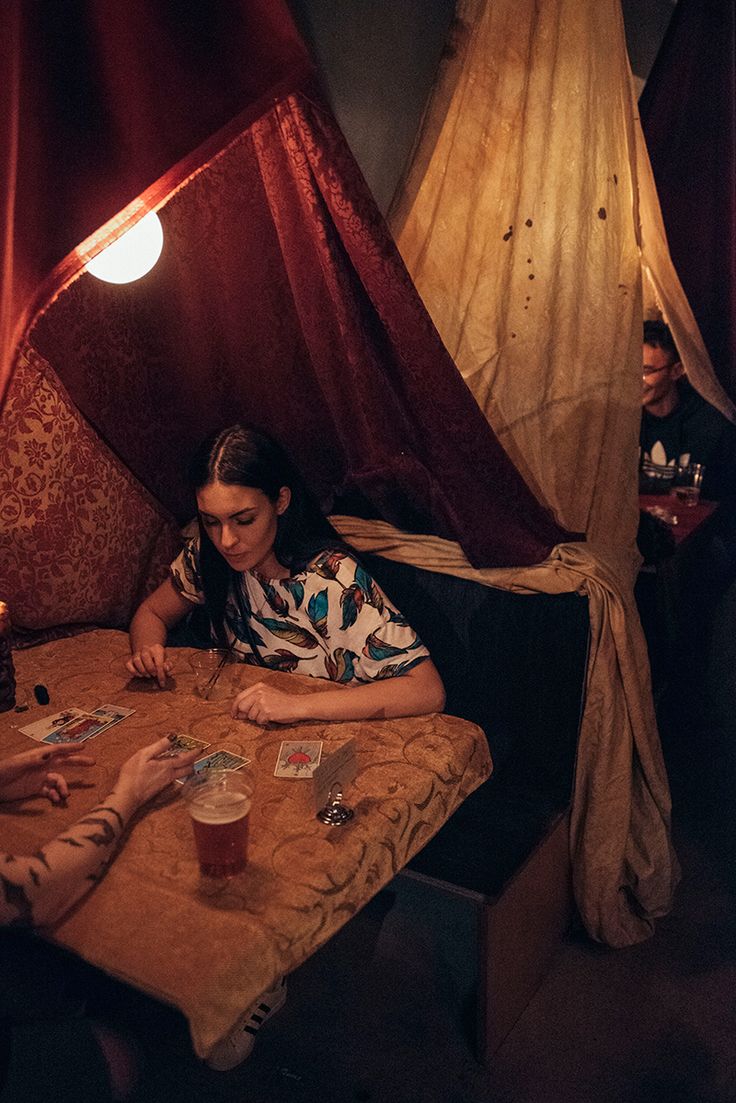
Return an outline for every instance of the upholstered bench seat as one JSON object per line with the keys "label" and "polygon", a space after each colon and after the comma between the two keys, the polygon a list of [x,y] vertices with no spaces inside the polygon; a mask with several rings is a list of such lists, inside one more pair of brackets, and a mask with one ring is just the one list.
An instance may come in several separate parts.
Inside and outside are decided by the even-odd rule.
{"label": "upholstered bench seat", "polygon": [[467,897],[478,910],[478,981],[477,1048],[480,1059],[487,1063],[529,1001],[573,916],[568,820],[585,683],[589,634],[588,601],[579,595],[519,594],[372,556],[363,556],[378,581],[425,641],[445,682],[448,712],[472,720],[485,730],[494,762],[494,775],[469,797],[401,875],[418,877],[440,890]]}

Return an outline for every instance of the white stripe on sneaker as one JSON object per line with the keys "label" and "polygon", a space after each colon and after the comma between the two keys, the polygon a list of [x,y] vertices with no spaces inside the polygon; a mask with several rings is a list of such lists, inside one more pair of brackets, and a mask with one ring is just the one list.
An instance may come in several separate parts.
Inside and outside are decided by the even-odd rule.
{"label": "white stripe on sneaker", "polygon": [[283,1007],[287,994],[286,978],[282,977],[273,989],[261,995],[257,1003],[253,1004],[238,1021],[235,1027],[213,1048],[206,1062],[209,1067],[216,1071],[228,1071],[236,1067],[249,1057],[252,1051],[258,1031],[263,1024]]}

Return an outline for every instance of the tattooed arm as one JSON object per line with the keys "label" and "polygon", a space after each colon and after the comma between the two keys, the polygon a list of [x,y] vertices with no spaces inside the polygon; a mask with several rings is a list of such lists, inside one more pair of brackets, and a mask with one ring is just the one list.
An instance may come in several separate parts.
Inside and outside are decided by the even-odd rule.
{"label": "tattooed arm", "polygon": [[[198,752],[163,758],[157,757],[170,746],[165,737],[131,756],[121,768],[116,784],[110,794],[83,817],[33,855],[17,856],[0,852],[0,925],[42,926],[55,922],[102,877],[113,858],[122,833],[136,810],[176,778],[187,775]],[[14,800],[37,795],[45,796],[54,803],[64,800],[69,790],[63,776],[48,770],[49,765],[59,760],[78,765],[91,765],[95,761],[77,753],[76,748],[61,746],[50,751],[43,747],[0,763],[0,800]]]}

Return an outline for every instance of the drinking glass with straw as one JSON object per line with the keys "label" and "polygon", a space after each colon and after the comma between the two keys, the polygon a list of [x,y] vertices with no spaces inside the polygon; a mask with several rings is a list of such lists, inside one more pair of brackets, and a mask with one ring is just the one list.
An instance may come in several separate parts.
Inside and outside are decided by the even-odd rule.
{"label": "drinking glass with straw", "polygon": [[220,648],[211,648],[196,652],[190,659],[190,664],[195,674],[195,689],[198,695],[205,700],[223,700],[231,694],[231,688],[226,681],[221,677],[227,665],[234,660],[231,650]]}

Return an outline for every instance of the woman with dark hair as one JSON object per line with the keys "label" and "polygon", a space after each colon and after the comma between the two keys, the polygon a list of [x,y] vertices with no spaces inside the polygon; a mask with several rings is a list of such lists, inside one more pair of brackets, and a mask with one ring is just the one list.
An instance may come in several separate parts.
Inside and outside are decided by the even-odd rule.
{"label": "woman with dark hair", "polygon": [[[188,475],[197,500],[199,531],[171,566],[169,577],[141,605],[130,624],[131,657],[127,665],[132,674],[156,679],[162,687],[172,668],[165,651],[167,632],[197,604],[205,606],[213,639],[245,662],[288,672],[298,672],[348,685],[350,690],[292,695],[264,683],[256,683],[234,697],[232,716],[259,724],[417,715],[441,710],[445,700],[443,685],[424,645],[324,518],[280,446],[264,433],[236,424],[206,440],[194,456]],[[249,1057],[259,1028],[284,1005],[286,990],[283,978],[244,1012],[235,1028],[214,1048],[207,1061],[211,1068],[225,1072]]]}
{"label": "woman with dark hair", "polygon": [[291,695],[263,683],[253,685],[234,698],[232,716],[260,724],[306,720],[341,720],[418,715],[441,710],[445,701],[443,685],[424,645],[319,511],[298,474],[279,445],[264,433],[236,424],[206,440],[194,456],[188,475],[198,506],[199,531],[171,566],[169,577],[141,604],[130,625],[131,652],[127,667],[134,675],[156,678],[162,687],[172,668],[165,651],[167,632],[197,604],[205,606],[214,639],[244,662],[288,672],[297,672],[349,685],[352,692]]}

